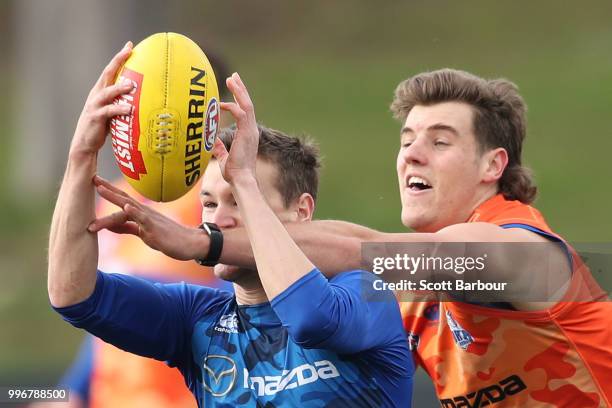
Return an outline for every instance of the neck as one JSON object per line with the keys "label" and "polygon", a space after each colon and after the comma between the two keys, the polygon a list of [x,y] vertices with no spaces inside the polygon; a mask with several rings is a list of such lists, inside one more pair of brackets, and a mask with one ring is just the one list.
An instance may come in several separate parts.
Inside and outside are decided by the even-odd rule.
{"label": "neck", "polygon": [[237,302],[240,305],[254,305],[269,302],[269,300],[257,275],[256,279],[250,279],[246,278],[233,284]]}
{"label": "neck", "polygon": [[482,194],[476,195],[473,203],[472,208],[465,221],[467,221],[471,217],[475,210],[479,207],[485,202],[493,197],[498,194],[498,190],[497,185],[495,185],[483,190]]}

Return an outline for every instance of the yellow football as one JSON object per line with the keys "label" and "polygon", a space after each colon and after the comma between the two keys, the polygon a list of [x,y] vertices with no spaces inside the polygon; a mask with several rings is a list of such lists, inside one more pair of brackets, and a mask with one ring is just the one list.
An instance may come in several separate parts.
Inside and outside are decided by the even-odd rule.
{"label": "yellow football", "polygon": [[122,173],[131,186],[145,197],[155,201],[172,201],[186,194],[197,182],[208,164],[219,123],[220,116],[218,87],[211,65],[204,53],[193,41],[182,35],[174,33],[159,33],[151,36],[136,45],[118,77],[117,82],[130,79],[134,86],[133,91],[116,99],[114,103],[129,104],[133,107],[131,115],[115,117],[111,120],[110,131],[115,159]]}

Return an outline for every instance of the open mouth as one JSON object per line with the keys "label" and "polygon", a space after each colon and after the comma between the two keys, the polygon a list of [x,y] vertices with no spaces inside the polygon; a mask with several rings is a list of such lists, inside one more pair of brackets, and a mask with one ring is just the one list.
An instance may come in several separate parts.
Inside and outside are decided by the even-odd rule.
{"label": "open mouth", "polygon": [[420,177],[416,176],[411,176],[408,180],[407,185],[409,190],[414,192],[427,190],[432,188],[431,184],[426,180]]}

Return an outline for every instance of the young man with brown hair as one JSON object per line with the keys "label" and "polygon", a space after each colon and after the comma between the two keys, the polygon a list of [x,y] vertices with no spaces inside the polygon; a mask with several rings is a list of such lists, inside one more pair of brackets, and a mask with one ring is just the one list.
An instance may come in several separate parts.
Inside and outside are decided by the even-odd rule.
{"label": "young man with brown hair", "polygon": [[[336,221],[318,221],[302,224],[290,223],[285,225],[292,237],[316,266],[329,275],[360,266],[362,242],[444,243],[449,242],[501,243],[500,261],[486,270],[491,279],[511,283],[509,293],[491,302],[430,301],[403,303],[404,325],[417,360],[432,378],[442,405],[446,407],[497,405],[512,406],[604,407],[612,404],[612,389],[608,386],[612,363],[612,305],[569,245],[553,232],[536,209],[530,206],[536,191],[521,161],[522,144],[525,137],[525,105],[514,84],[505,80],[486,80],[462,71],[444,69],[413,76],[398,86],[392,108],[402,125],[396,168],[402,204],[402,222],[415,233],[383,233],[353,224]],[[255,262],[245,232],[242,228],[224,231],[223,251],[209,251],[211,239],[186,228],[175,232],[184,237],[182,248],[167,245],[159,249],[182,259],[207,258],[211,262],[218,261],[247,266]],[[516,254],[513,249],[524,244],[529,247],[551,244],[544,260]],[[116,217],[96,221],[89,227],[93,230],[115,225]],[[163,229],[164,220],[155,220],[156,229]],[[532,297],[521,297],[521,293],[531,293]]]}
{"label": "young man with brown hair", "polygon": [[256,124],[248,93],[236,73],[226,82],[237,103],[221,103],[221,108],[230,111],[237,122],[237,129],[224,132],[215,147],[218,159],[211,162],[203,177],[201,195],[203,203],[202,226],[213,237],[221,240],[218,225],[228,230],[246,225],[258,264],[248,268],[217,265],[215,275],[233,283],[235,293],[189,284],[155,284],[135,277],[103,273],[96,269],[98,250],[96,235],[86,229],[94,217],[94,190],[96,186],[102,197],[124,209],[114,220],[114,231],[136,234],[154,249],[171,242],[180,251],[185,229],[95,175],[98,150],[104,145],[110,117],[129,114],[129,107],[113,104],[114,98],[130,91],[132,87],[111,82],[132,49],[129,44],[113,59],[92,90],[77,125],[51,225],[49,252],[48,289],[51,304],[67,321],[127,351],[164,361],[180,369],[199,406],[303,406],[390,407],[411,405],[413,361],[405,341],[399,308],[391,292],[374,293],[366,284],[376,279],[370,272],[354,270],[326,279],[290,238],[281,222],[308,222],[312,217],[318,180],[318,152],[311,144]]}

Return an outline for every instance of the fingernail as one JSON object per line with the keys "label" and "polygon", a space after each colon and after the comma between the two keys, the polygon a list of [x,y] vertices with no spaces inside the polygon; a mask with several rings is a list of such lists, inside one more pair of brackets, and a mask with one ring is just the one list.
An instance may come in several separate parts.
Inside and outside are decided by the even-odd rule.
{"label": "fingernail", "polygon": [[133,81],[127,78],[124,78],[122,82],[122,86],[123,86],[128,89],[133,87]]}
{"label": "fingernail", "polygon": [[127,41],[124,46],[123,49],[123,50],[128,49],[131,44],[131,41]]}

